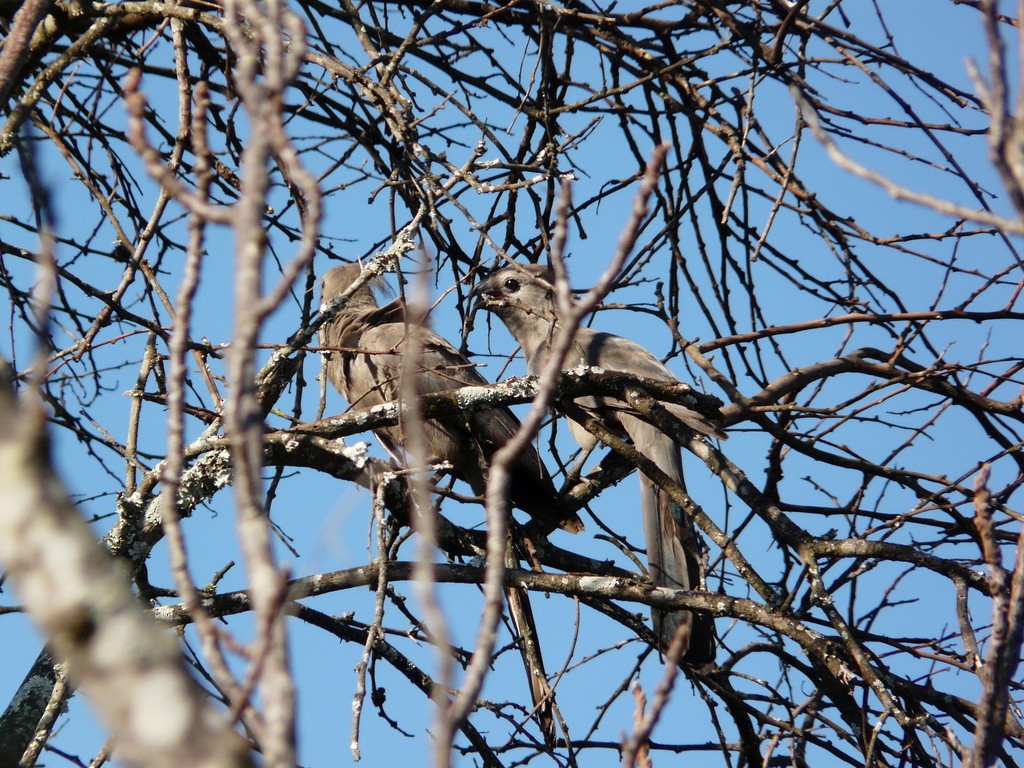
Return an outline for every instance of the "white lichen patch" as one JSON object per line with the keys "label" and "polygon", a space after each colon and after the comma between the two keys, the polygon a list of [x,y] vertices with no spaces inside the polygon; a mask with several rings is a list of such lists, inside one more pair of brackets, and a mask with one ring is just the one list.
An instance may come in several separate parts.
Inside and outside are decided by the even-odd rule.
{"label": "white lichen patch", "polygon": [[369,442],[362,441],[349,446],[345,446],[341,451],[341,455],[353,463],[358,469],[362,469],[366,464],[368,460],[368,456]]}
{"label": "white lichen patch", "polygon": [[[229,451],[225,449],[210,454],[202,461],[193,466],[185,474],[179,492],[179,504],[186,509],[190,509],[202,502],[208,497],[210,488],[220,489],[227,486],[231,481],[231,464]],[[197,486],[201,491],[198,495],[193,492]],[[201,480],[198,486],[194,485],[196,480]]]}
{"label": "white lichen patch", "polygon": [[519,396],[533,398],[537,393],[537,386],[539,379],[535,376],[528,376],[526,377],[516,377],[508,380],[506,387],[510,393]]}
{"label": "white lichen patch", "polygon": [[483,400],[488,400],[493,399],[494,390],[488,387],[478,386],[466,386],[457,391],[457,402],[460,408],[466,409]]}
{"label": "white lichen patch", "polygon": [[576,366],[567,372],[577,377],[582,378],[586,377],[590,373],[600,375],[605,373],[605,369],[595,366],[589,366],[581,363]]}
{"label": "white lichen patch", "polygon": [[578,581],[580,588],[586,591],[598,591],[610,589],[617,589],[619,580],[613,577],[585,576],[581,576]]}
{"label": "white lichen patch", "polygon": [[389,417],[397,415],[397,405],[393,403],[384,403],[372,407],[367,411],[368,415],[376,417]]}

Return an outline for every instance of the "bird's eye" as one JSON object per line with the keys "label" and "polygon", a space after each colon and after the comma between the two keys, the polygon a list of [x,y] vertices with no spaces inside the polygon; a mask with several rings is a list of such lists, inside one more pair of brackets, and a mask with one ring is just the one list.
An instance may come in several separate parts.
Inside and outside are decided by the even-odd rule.
{"label": "bird's eye", "polygon": [[503,286],[508,292],[513,293],[519,290],[520,284],[518,280],[510,277],[511,278],[506,278],[503,282]]}

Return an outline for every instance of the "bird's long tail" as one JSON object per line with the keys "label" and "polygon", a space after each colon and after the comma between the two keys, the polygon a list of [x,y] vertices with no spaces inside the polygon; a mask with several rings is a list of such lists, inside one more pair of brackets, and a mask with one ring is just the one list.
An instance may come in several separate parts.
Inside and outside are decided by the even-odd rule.
{"label": "bird's long tail", "polygon": [[[640,475],[640,498],[650,575],[654,585],[676,589],[691,590],[702,588],[704,561],[699,550],[696,532],[677,504],[645,476]],[[682,660],[689,665],[701,666],[714,660],[715,644],[712,618],[685,610],[652,609],[653,628],[663,650],[667,649],[677,631],[685,633]],[[668,436],[648,425],[644,424],[631,435],[637,449],[651,460],[685,491],[679,447]]]}
{"label": "bird's long tail", "polygon": [[542,658],[535,621],[527,593],[523,590],[511,589],[506,591],[510,615],[519,636],[518,641],[528,679],[534,709],[533,713],[542,731],[545,742],[551,749],[557,745],[557,736],[553,708],[554,704],[551,687],[547,679]]}

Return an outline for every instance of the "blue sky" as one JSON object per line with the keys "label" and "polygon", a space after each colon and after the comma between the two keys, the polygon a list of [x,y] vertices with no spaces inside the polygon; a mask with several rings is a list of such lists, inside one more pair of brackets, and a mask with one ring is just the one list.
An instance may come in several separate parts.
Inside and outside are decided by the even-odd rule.
{"label": "blue sky", "polygon": [[[558,693],[562,707],[574,713],[573,736],[614,742],[631,726],[632,697],[616,693],[623,671],[642,650],[621,626],[583,608],[579,641],[570,660],[576,606],[567,598],[534,596],[549,673],[568,665]],[[370,494],[316,472],[301,472],[281,483],[271,511],[299,556],[279,548],[280,558],[297,576],[358,566],[367,562]],[[362,650],[294,621],[290,624],[299,701],[301,763],[309,766],[347,765],[354,667]],[[857,254],[914,311],[928,310],[942,281],[947,283],[939,308],[958,307],[984,276],[1008,263],[1006,247],[987,234],[954,242],[913,242],[916,255],[857,244]],[[973,88],[964,63],[968,55],[983,59],[980,21],[971,9],[904,0],[884,12],[902,55],[966,90]],[[850,216],[880,236],[937,231],[947,228],[948,220],[912,204],[894,201],[875,186],[837,169],[808,133],[801,146],[800,177],[841,216]],[[372,255],[390,231],[388,192],[371,197],[375,180],[336,190],[351,169],[340,169],[325,180],[324,242],[346,260]],[[375,672],[388,692],[387,710],[414,739],[400,736],[368,707],[363,719],[364,764],[426,763],[431,704],[379,661]],[[232,494],[227,490],[197,512],[186,527],[194,579],[200,586],[231,559],[238,563],[219,585],[222,590],[242,589],[246,582],[235,537]],[[993,449],[972,419],[953,413],[895,461],[958,479]],[[581,213],[586,239],[574,228],[567,251],[574,287],[587,288],[608,262],[628,213],[634,187],[628,187]],[[213,227],[209,233],[203,281],[196,303],[195,334],[221,344],[231,339],[232,238],[229,230]],[[113,368],[100,395],[80,394],[86,414],[123,440],[127,429],[127,392],[137,376],[138,336],[117,340],[118,328],[111,328],[99,360]],[[577,173],[573,199],[581,201],[637,170],[615,124],[606,118],[572,156]],[[882,612],[877,628],[909,635],[956,631],[951,597],[913,575],[898,583],[893,599],[917,599]],[[844,142],[852,156],[908,186],[973,206],[967,191],[927,164],[942,161],[920,136],[904,147],[922,162]],[[848,311],[797,290],[767,257],[748,266],[767,325],[785,325]],[[86,516],[111,514],[117,483],[72,438],[56,429],[56,462]],[[781,339],[788,366],[808,365],[861,346],[893,347],[889,333],[868,324],[803,333]],[[975,323],[955,322],[929,328],[932,343],[946,359],[969,363],[983,350],[985,358],[1019,357],[1019,337]],[[95,224],[95,210],[58,156],[40,145],[45,184],[55,197],[58,232],[81,238]],[[849,501],[861,478],[793,457],[782,485],[785,496],[808,504]],[[786,211],[773,224],[771,242],[821,280],[841,281],[838,259],[795,215]],[[10,698],[40,645],[24,617],[3,616],[7,664],[0,671],[0,697]],[[734,525],[748,513],[693,457],[686,457],[688,489],[721,526]],[[658,355],[669,354],[672,340],[660,321],[633,311],[601,311],[594,326],[638,340]],[[813,83],[844,109],[901,118],[897,104],[869,84],[819,78]],[[641,543],[634,477],[603,494],[593,508],[603,521],[635,544]],[[796,109],[785,88],[758,84],[758,118],[786,157]],[[678,692],[653,739],[671,741],[680,727],[708,734],[707,712],[688,683],[680,679]],[[482,603],[476,587],[461,586],[443,589],[442,598],[457,643],[470,646]],[[104,739],[78,698],[62,721],[58,744],[88,760]],[[768,437],[746,423],[733,431],[725,452],[761,484]],[[891,450],[893,430],[869,423],[836,436],[842,450],[878,461]],[[647,282],[612,292],[608,302],[652,303],[657,281],[667,279],[672,257],[666,247],[656,252],[641,274]],[[499,659],[483,693],[484,699],[525,698],[525,681],[514,650]],[[1001,192],[981,136],[946,139],[987,191]],[[756,520],[742,532],[745,551],[768,575],[781,573],[781,557],[767,530]],[[316,610],[368,619],[374,602],[371,591],[352,590],[309,601]],[[80,271],[101,286],[115,286],[121,269],[108,260],[59,246],[58,260],[80,259]],[[581,540],[555,533],[554,543],[629,565],[592,522]],[[859,506],[899,514],[916,506],[914,495],[877,483]],[[22,221],[30,215],[15,156],[0,159],[3,192]],[[513,347],[502,327],[479,320],[469,342],[473,352],[508,354]],[[299,303],[289,300],[271,317],[260,338],[269,344],[285,340],[299,325]],[[708,298],[715,278],[700,267],[697,232],[684,223],[679,232],[680,249]],[[159,456],[166,440],[161,405],[144,406],[144,447]],[[687,338],[712,339],[714,330],[693,301],[680,312],[681,331]],[[456,340],[461,330],[453,293],[431,315],[439,333]],[[490,120],[499,139],[514,148],[522,121],[497,108]],[[0,338],[0,352],[27,364],[28,332],[16,324],[9,338]],[[828,383],[820,399],[833,403],[862,390],[863,379],[853,377]],[[947,120],[927,94],[908,86],[902,91],[927,120]],[[455,109],[423,88],[418,110],[437,109],[437,124],[459,119]],[[757,637],[749,626],[717,622],[727,647],[739,647]],[[148,561],[151,582],[169,587],[166,549],[161,543]],[[972,309],[996,309],[1009,299],[1018,275],[985,295]],[[521,77],[528,78],[534,50],[516,40],[494,46],[506,56],[522,55]],[[0,220],[0,240],[34,249],[34,240],[10,220]],[[307,356],[305,417],[315,413],[317,356]],[[740,331],[759,329],[736,285],[733,309]],[[973,699],[976,679],[950,670],[948,690]],[[159,254],[169,292],[177,286],[180,253]],[[759,230],[768,219],[770,200],[747,200],[750,225]],[[431,648],[395,639],[428,672],[435,665]],[[483,221],[493,200],[466,191],[459,200]],[[460,247],[471,254],[481,236],[461,220],[455,229]],[[649,694],[661,676],[662,668],[651,657],[638,675]],[[306,160],[319,169],[346,139],[339,136]],[[615,749],[587,753],[587,768],[618,764]],[[249,617],[234,617],[226,624],[243,642],[252,639]],[[114,239],[109,226],[101,226],[87,239],[100,252]],[[859,588],[892,586],[891,570],[865,576]],[[853,291],[876,311],[895,311],[878,293]],[[465,525],[480,517],[478,507],[444,509]],[[687,765],[722,765],[719,753],[687,755]],[[586,114],[562,117],[565,132],[582,129],[593,117]],[[167,94],[154,76],[142,80],[152,104]],[[467,128],[467,146],[446,148],[452,163],[462,162],[475,138]],[[800,519],[817,534],[837,525],[837,518]],[[274,247],[284,260],[294,252],[294,244],[275,232]],[[678,356],[668,366],[688,382],[696,373]],[[502,368],[500,358],[482,358],[484,375],[493,380]],[[534,233],[537,222],[522,214],[516,226],[524,240]],[[23,286],[32,279],[24,263],[5,258]],[[585,729],[605,702],[612,702],[593,736]],[[483,713],[473,719],[482,730],[507,728]],[[919,343],[910,352],[922,364],[933,362],[930,349]],[[270,201],[276,210],[287,210],[287,194],[278,186]],[[626,647],[577,667],[586,655],[621,644]],[[764,371],[770,380],[788,369],[768,357]],[[975,128],[985,127],[983,116],[968,111],[957,116]],[[562,424],[558,447],[565,458],[574,448]],[[450,273],[442,273],[433,289],[436,297],[451,287]],[[347,407],[337,394],[328,391],[328,414]],[[751,183],[775,192],[758,170],[749,168]],[[747,596],[734,579],[724,585],[729,595]],[[867,22],[851,15],[852,29],[865,36]],[[184,222],[168,222],[166,235],[179,237]],[[747,396],[757,391],[750,377],[737,382]],[[315,265],[319,274],[335,263],[320,254]],[[738,62],[724,56],[714,63],[726,72]],[[750,675],[776,679],[750,661]],[[891,540],[908,541],[913,532],[893,530]],[[682,759],[659,754],[655,761],[670,765]],[[950,275],[943,265],[953,262],[966,271]],[[96,524],[97,536],[109,528],[107,517]],[[710,215],[705,202],[698,202],[698,218]],[[152,186],[139,193],[152,206]],[[994,208],[1009,211],[1005,199],[996,198]],[[100,168],[107,160],[97,151],[92,159]],[[747,78],[735,78],[735,88],[748,88]],[[17,604],[8,588],[2,605]],[[173,107],[162,115],[173,128]],[[914,424],[916,414],[893,417]],[[356,46],[344,48],[362,63]],[[484,161],[500,156],[489,146]],[[891,135],[876,127],[874,138]],[[410,596],[410,584],[395,587]]]}

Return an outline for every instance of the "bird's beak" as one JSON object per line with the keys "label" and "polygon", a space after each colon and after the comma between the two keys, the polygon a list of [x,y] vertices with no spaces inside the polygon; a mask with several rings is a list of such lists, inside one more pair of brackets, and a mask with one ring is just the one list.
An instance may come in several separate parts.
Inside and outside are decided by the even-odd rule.
{"label": "bird's beak", "polygon": [[485,281],[474,286],[469,295],[472,300],[469,312],[466,316],[464,321],[463,336],[465,337],[474,330],[475,324],[475,319],[477,312],[484,308],[484,300],[482,294]]}
{"label": "bird's beak", "polygon": [[497,302],[501,295],[492,289],[490,280],[484,280],[476,285],[471,292],[474,302],[471,311],[471,315],[481,310],[487,310]]}

